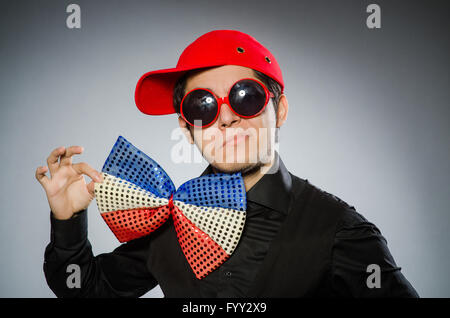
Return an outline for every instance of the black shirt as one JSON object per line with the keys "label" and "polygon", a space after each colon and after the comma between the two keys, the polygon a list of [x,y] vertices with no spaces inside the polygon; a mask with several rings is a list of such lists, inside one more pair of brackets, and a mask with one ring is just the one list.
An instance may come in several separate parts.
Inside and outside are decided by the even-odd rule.
{"label": "black shirt", "polygon": [[[80,211],[74,218],[57,221],[50,212],[51,226],[51,239],[45,251],[44,270],[48,285],[58,297],[140,297],[158,284],[166,297],[418,297],[417,293],[400,271],[388,249],[386,241],[376,226],[368,221],[351,206],[337,197],[288,172],[280,158],[278,168],[275,174],[265,174],[247,193],[247,218],[241,238],[233,254],[217,269],[200,281],[195,277],[179,245],[171,218],[152,234],[120,245],[114,251],[94,256],[87,235],[87,210]],[[66,268],[71,264],[77,264],[81,270],[81,288],[69,288],[66,282],[69,275]],[[368,280],[375,281],[373,270],[367,271],[371,263],[379,267],[379,286],[368,285]],[[203,174],[211,172],[210,166]]]}

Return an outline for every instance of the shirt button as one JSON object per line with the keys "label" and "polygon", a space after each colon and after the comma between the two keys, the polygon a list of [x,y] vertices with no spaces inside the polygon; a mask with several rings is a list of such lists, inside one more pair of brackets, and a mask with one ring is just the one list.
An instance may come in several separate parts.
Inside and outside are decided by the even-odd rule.
{"label": "shirt button", "polygon": [[230,271],[226,271],[225,274],[226,277],[230,278],[232,275],[232,273]]}

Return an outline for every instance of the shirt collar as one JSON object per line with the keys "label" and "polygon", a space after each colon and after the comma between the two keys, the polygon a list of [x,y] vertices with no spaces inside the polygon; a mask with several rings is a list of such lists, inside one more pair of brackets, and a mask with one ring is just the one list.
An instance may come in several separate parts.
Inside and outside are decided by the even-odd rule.
{"label": "shirt collar", "polygon": [[[291,176],[280,157],[276,152],[274,164],[270,170],[271,173],[266,173],[247,193],[247,201],[251,201],[282,213],[288,214],[289,207],[291,196],[290,192],[291,192],[292,181]],[[213,173],[212,167],[210,164],[201,175],[204,175]]]}

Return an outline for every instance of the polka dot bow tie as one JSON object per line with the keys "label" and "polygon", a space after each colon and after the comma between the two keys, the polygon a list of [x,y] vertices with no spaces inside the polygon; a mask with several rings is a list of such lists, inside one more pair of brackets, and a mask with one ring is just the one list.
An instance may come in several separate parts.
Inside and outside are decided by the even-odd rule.
{"label": "polka dot bow tie", "polygon": [[95,183],[95,198],[102,217],[119,241],[126,242],[150,234],[172,217],[177,237],[183,252],[196,277],[200,280],[221,265],[233,252],[240,238],[245,221],[246,211],[246,192],[241,174],[214,174],[206,175],[187,181],[176,190],[172,181],[160,165],[130,143],[120,135],[101,170],[104,178],[103,183]]}

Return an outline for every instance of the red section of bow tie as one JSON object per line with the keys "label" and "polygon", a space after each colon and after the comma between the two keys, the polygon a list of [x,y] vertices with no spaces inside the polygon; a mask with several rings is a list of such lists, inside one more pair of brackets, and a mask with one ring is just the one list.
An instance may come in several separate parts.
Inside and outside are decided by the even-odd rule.
{"label": "red section of bow tie", "polygon": [[213,240],[195,225],[183,214],[179,208],[175,206],[173,219],[179,242],[183,252],[197,278],[200,279],[207,275],[223,263],[229,256],[222,247]]}
{"label": "red section of bow tie", "polygon": [[168,205],[155,208],[143,208],[128,210],[120,210],[102,213],[101,215],[104,220],[120,242],[122,243],[150,234],[164,223],[170,216],[170,211]]}

